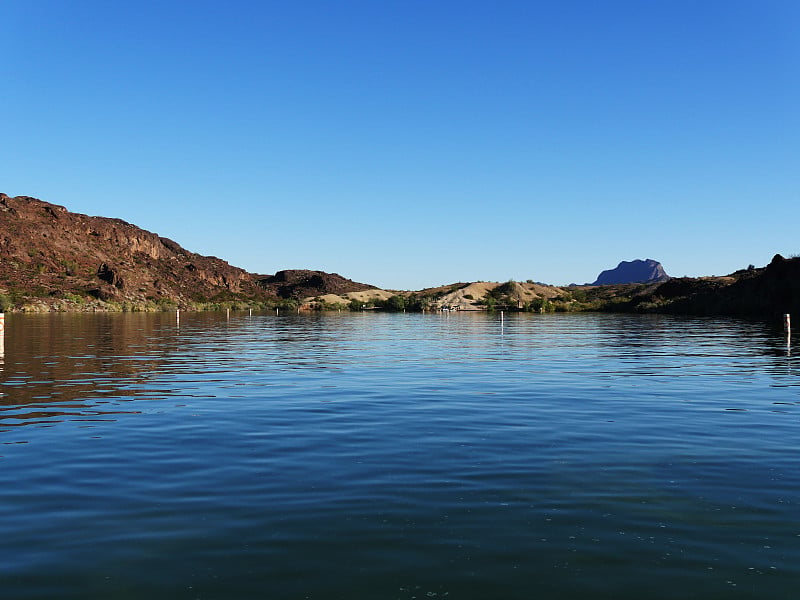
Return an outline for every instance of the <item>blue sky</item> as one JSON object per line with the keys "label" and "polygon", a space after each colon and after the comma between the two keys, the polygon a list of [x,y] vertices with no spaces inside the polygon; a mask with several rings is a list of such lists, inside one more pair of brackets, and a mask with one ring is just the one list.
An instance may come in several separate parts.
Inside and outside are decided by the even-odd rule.
{"label": "blue sky", "polygon": [[778,0],[486,2],[461,1],[117,2],[86,0],[4,0],[0,5],[0,78],[0,191],[12,195],[31,195],[81,213],[121,218],[176,241],[188,249],[263,274],[286,268],[321,269],[387,288],[414,289],[458,281],[528,279],[559,284],[592,281],[600,271],[633,258],[657,258],[671,276],[719,274],[800,252],[800,2]]}

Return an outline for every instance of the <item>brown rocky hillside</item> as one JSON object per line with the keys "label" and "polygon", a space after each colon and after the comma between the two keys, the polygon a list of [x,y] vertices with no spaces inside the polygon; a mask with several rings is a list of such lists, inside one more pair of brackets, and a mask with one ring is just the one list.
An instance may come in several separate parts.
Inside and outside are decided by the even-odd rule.
{"label": "brown rocky hillside", "polygon": [[[0,194],[0,293],[6,308],[62,309],[71,310],[86,306],[112,308],[116,305],[157,308],[168,305],[189,306],[195,303],[240,300],[268,302],[299,296],[300,292],[323,293],[329,288],[347,291],[355,291],[371,287],[321,272],[283,272],[273,276],[251,274],[220,259],[192,253],[175,242],[121,220],[73,213],[63,207],[25,196],[15,197]],[[310,277],[298,277],[296,273],[310,273]]]}

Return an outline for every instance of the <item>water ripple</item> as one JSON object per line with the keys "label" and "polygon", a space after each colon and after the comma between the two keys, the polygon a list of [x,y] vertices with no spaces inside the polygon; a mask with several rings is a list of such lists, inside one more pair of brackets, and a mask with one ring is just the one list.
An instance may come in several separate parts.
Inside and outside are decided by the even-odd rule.
{"label": "water ripple", "polygon": [[255,315],[183,314],[179,326],[172,315],[37,315],[8,317],[0,381],[0,575],[4,598],[210,597],[337,598],[529,598],[765,598],[790,597],[800,576],[800,533],[795,520],[800,488],[793,440],[800,439],[799,363],[779,333],[763,323],[634,315],[505,315],[391,315],[385,314]]}

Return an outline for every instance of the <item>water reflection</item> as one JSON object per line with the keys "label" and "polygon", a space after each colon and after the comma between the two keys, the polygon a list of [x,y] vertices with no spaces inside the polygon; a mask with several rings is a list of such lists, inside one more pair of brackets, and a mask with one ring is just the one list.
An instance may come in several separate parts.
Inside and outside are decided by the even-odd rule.
{"label": "water reflection", "polygon": [[128,411],[120,407],[120,403],[148,392],[145,385],[148,379],[162,364],[164,355],[170,353],[169,336],[164,336],[164,318],[160,315],[102,314],[80,315],[16,315],[7,319],[5,335],[3,339],[4,359],[0,376],[0,427],[52,423],[65,419],[75,420],[96,418]]}
{"label": "water reflection", "polygon": [[627,315],[504,315],[477,314],[423,315],[356,314],[304,315],[185,313],[150,315],[23,315],[9,319],[0,388],[0,460],[0,573],[4,598],[175,597],[175,580],[192,587],[191,597],[377,597],[528,598],[537,594],[564,598],[729,597],[731,582],[761,598],[792,597],[799,572],[795,499],[800,489],[792,443],[798,436],[797,369],[781,334],[762,322]]}
{"label": "water reflection", "polygon": [[0,336],[0,426],[51,423],[60,419],[91,419],[132,410],[124,404],[132,399],[221,394],[234,387],[260,388],[286,379],[288,372],[316,373],[330,377],[323,384],[336,386],[335,372],[360,372],[373,380],[390,372],[399,381],[411,376],[402,369],[408,364],[421,377],[460,368],[467,378],[481,370],[480,364],[504,363],[503,371],[495,371],[493,376],[568,378],[585,384],[594,380],[619,386],[628,377],[634,385],[685,377],[719,377],[734,380],[770,376],[773,386],[798,386],[800,366],[791,355],[791,337],[780,335],[767,323],[735,320],[648,315],[406,314],[357,313],[262,315],[204,313],[15,315],[8,317],[4,336]]}

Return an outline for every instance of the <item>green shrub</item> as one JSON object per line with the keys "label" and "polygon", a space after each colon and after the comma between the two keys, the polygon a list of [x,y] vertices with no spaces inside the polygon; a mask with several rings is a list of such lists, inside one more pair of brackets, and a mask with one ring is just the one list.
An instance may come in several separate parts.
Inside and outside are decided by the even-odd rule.
{"label": "green shrub", "polygon": [[385,301],[384,306],[387,310],[399,312],[405,310],[407,302],[405,296],[395,295]]}
{"label": "green shrub", "polygon": [[65,293],[62,297],[66,300],[78,304],[85,304],[86,300],[84,297],[77,294],[71,293]]}

